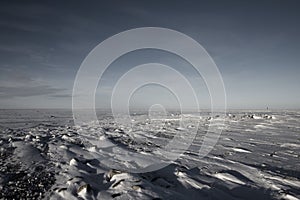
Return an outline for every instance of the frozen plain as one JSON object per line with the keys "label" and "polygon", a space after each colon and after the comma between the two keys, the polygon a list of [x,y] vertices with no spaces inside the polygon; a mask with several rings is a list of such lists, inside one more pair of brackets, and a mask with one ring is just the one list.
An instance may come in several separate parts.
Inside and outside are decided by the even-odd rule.
{"label": "frozen plain", "polygon": [[[165,168],[155,171],[144,173],[129,173],[121,170],[123,165],[128,166],[140,166],[149,161],[132,162],[125,156],[119,155],[114,152],[117,146],[144,155],[155,154],[156,150],[167,144],[174,136],[188,130],[180,129],[178,120],[179,114],[170,112],[166,117],[151,121],[145,113],[137,113],[133,115],[134,127],[119,126],[113,122],[112,116],[101,111],[98,112],[99,124],[92,123],[81,126],[74,126],[71,110],[0,110],[0,199],[221,199],[300,199],[300,111],[278,111],[240,110],[228,111],[225,118],[225,126],[218,142],[210,153],[204,158],[199,158],[198,153],[201,141],[211,120],[219,120],[217,116],[211,116],[207,113],[200,113],[200,117],[192,114],[190,120],[197,120],[200,126],[197,136],[191,147],[177,160],[172,162]],[[82,138],[79,133],[83,130],[91,134],[90,140]],[[96,139],[102,142],[102,149],[92,144]],[[164,154],[160,157],[164,161]],[[116,144],[112,148],[111,143]]]}

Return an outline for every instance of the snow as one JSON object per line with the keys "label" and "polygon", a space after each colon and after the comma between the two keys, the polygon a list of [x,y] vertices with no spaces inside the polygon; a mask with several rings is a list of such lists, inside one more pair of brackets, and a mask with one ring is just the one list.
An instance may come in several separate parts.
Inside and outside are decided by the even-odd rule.
{"label": "snow", "polygon": [[225,173],[218,173],[214,175],[216,177],[224,181],[228,181],[242,185],[246,184],[235,177],[229,174]]}
{"label": "snow", "polygon": [[[102,112],[98,114],[100,123],[91,122],[81,126],[74,126],[71,111],[63,110],[0,110],[0,145],[0,199],[12,198],[19,199],[31,198],[36,199],[182,199],[285,199],[292,200],[300,198],[300,141],[299,137],[300,112],[296,111],[273,112],[253,111],[233,111],[226,115],[224,129],[217,143],[209,154],[204,158],[197,156],[210,121],[216,121],[215,126],[220,125],[221,117],[210,116],[210,113],[190,114],[183,116],[193,122],[199,122],[198,134],[190,148],[175,161],[167,160],[177,155],[184,140],[180,140],[174,149],[168,152],[161,149],[176,135],[180,138],[196,126],[181,127],[178,113],[169,113],[164,118],[158,117],[153,120],[149,119],[147,113],[137,113],[133,117],[134,126],[120,126],[112,121],[111,115]],[[142,168],[156,163],[159,158],[165,167],[154,171],[144,172],[127,172],[125,168],[136,167]]]}
{"label": "snow", "polygon": [[251,151],[245,150],[247,149],[237,148],[232,148],[233,151],[244,153],[251,153]]}

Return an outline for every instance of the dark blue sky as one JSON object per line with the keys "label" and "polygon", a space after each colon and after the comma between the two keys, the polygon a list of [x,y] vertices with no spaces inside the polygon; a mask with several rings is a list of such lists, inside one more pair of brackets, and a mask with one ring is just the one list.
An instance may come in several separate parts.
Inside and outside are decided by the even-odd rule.
{"label": "dark blue sky", "polygon": [[[268,106],[272,108],[300,108],[300,55],[300,1],[294,0],[244,1],[152,1],[63,1],[7,1],[0,2],[0,108],[70,108],[73,83],[77,71],[81,63],[88,53],[100,42],[113,35],[132,28],[153,26],[173,29],[184,33],[198,41],[208,52],[217,64],[224,80],[228,101],[228,108],[264,108]],[[108,106],[109,96],[103,88],[109,91],[115,80],[131,66],[154,61],[164,63],[179,69],[189,65],[167,53],[152,51],[134,53],[116,61],[107,73],[107,78],[99,88],[97,106],[102,107]],[[202,102],[200,106],[207,106],[207,92],[201,80],[193,77],[192,70],[183,70],[195,87]],[[155,91],[150,92],[146,89],[146,93],[135,94],[141,98],[134,103],[143,105],[143,99],[149,99],[146,94],[155,95]]]}

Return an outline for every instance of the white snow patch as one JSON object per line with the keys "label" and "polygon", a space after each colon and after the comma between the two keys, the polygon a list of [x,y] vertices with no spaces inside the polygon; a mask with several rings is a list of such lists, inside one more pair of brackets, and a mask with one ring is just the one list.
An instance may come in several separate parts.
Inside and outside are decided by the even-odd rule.
{"label": "white snow patch", "polygon": [[228,181],[242,185],[243,185],[246,183],[238,179],[230,174],[226,173],[218,173],[214,175],[215,177],[220,179],[224,181]]}
{"label": "white snow patch", "polygon": [[232,148],[233,151],[244,153],[251,153],[251,151],[245,149],[239,148]]}
{"label": "white snow patch", "polygon": [[288,147],[295,148],[300,148],[300,144],[290,143],[284,143],[279,146],[281,147],[285,147],[290,148]]}

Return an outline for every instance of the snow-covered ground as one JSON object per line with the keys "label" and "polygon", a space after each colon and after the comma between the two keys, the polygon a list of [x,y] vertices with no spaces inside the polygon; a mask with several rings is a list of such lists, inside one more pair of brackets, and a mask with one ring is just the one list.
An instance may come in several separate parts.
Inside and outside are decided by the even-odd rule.
{"label": "snow-covered ground", "polygon": [[[131,166],[142,167],[150,162],[151,154],[160,157],[162,161],[168,162],[167,155],[159,155],[158,149],[163,148],[176,135],[180,135],[189,130],[180,128],[179,119],[180,115],[173,112],[162,118],[148,120],[148,114],[138,113],[132,116],[134,126],[121,126],[115,123],[110,115],[99,111],[98,115],[99,124],[92,123],[74,127],[71,110],[0,110],[0,199],[130,199],[282,199],[300,199],[300,111],[231,111],[226,115],[224,129],[218,142],[210,153],[204,158],[200,158],[198,153],[209,124],[211,120],[218,120],[219,116],[211,116],[207,113],[200,113],[200,118],[191,113],[190,120],[199,122],[200,127],[196,138],[190,148],[175,161],[170,162],[168,166],[155,171],[140,173],[130,173],[122,169]],[[140,154],[139,160],[131,161],[127,154],[122,155],[121,149]],[[88,137],[82,137],[81,133],[89,133]]]}

